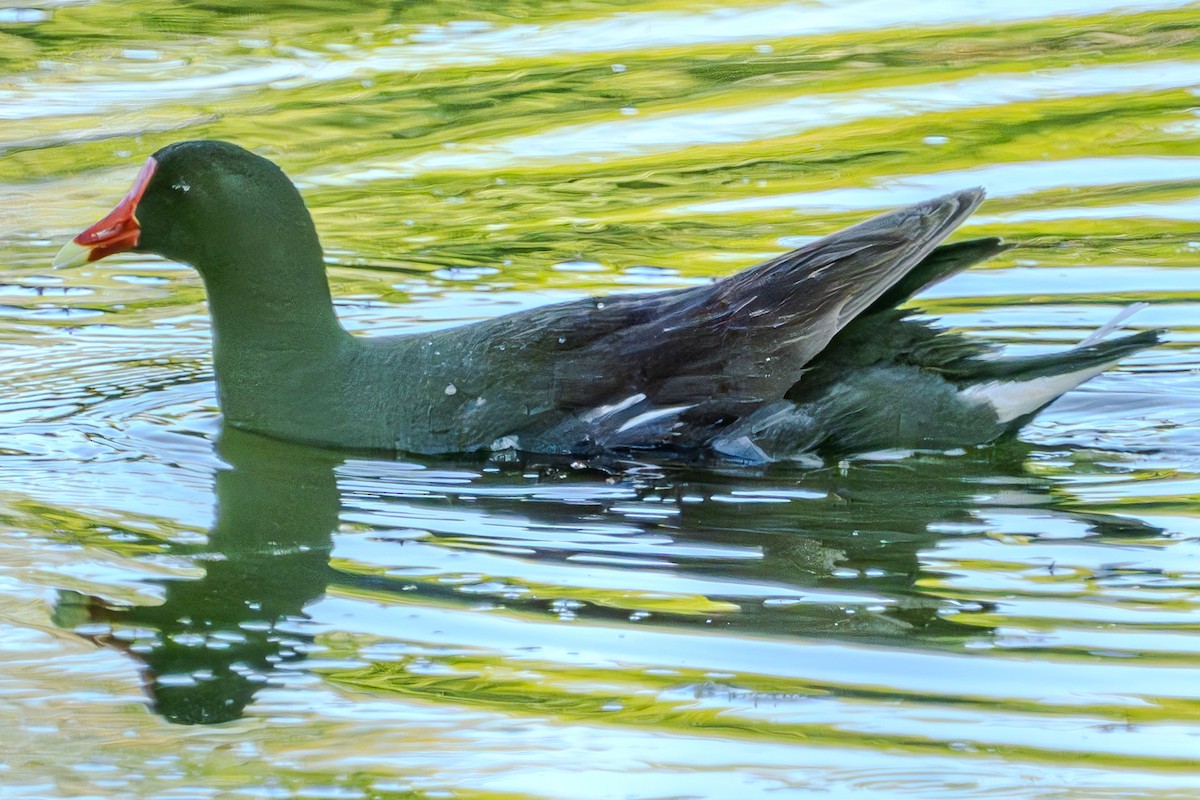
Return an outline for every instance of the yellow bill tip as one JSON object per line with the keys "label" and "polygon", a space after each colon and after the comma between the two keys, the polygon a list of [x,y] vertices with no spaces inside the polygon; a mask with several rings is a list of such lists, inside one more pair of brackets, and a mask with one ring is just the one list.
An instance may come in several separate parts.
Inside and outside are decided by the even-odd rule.
{"label": "yellow bill tip", "polygon": [[92,253],[91,249],[78,244],[73,240],[69,240],[57,253],[52,262],[52,269],[75,267],[88,263]]}

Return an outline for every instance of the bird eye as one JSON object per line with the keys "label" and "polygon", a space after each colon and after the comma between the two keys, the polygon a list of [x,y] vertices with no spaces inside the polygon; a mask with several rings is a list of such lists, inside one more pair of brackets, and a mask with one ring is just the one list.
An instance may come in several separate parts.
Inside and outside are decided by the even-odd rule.
{"label": "bird eye", "polygon": [[182,193],[187,193],[191,187],[185,180],[181,178],[172,184],[171,188]]}

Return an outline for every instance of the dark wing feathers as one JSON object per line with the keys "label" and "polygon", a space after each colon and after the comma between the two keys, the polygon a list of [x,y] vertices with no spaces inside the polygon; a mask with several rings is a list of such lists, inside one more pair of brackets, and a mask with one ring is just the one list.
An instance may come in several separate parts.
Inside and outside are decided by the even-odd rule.
{"label": "dark wing feathers", "polygon": [[895,308],[911,299],[921,292],[972,265],[989,259],[1002,252],[1012,249],[1016,245],[1004,243],[999,238],[991,237],[954,243],[937,247],[922,261],[876,300],[865,313],[873,313]]}
{"label": "dark wing feathers", "polygon": [[662,406],[706,398],[713,413],[729,413],[782,396],[837,332],[902,277],[970,214],[982,200],[982,190],[967,190],[879,216],[710,285],[666,295],[655,303],[654,314],[640,324],[620,328],[594,345],[639,367],[635,385]]}
{"label": "dark wing feathers", "polygon": [[960,271],[1014,247],[991,237],[938,246],[843,329],[809,364],[803,381],[788,392],[788,398],[797,399],[824,390],[824,386],[839,381],[847,370],[880,364],[911,365],[933,370],[952,369],[964,361],[983,358],[997,350],[991,343],[936,327],[914,316],[916,308],[897,308],[920,292]]}
{"label": "dark wing feathers", "polygon": [[[874,218],[712,284],[676,291],[591,298],[504,316],[431,338],[431,349],[455,365],[461,376],[455,390],[483,398],[512,397],[515,402],[482,404],[457,428],[463,439],[452,446],[468,450],[493,429],[524,430],[533,438],[589,419],[590,410],[644,394],[644,398],[610,418],[614,436],[634,438],[629,415],[680,406],[679,417],[689,427],[704,428],[782,397],[838,332],[899,282],[981,203],[983,190],[972,189],[940,197]],[[667,436],[674,422],[666,416],[645,427],[654,436]],[[980,251],[1000,246],[992,240],[981,240]],[[921,286],[938,277],[921,275]],[[938,275],[951,269],[941,262]]]}

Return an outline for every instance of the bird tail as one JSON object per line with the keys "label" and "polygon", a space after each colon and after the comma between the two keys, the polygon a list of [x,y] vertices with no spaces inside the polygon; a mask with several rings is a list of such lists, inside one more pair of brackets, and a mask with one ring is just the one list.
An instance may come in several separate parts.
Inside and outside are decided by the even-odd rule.
{"label": "bird tail", "polygon": [[[972,360],[969,374],[946,374],[949,379],[969,383],[961,391],[964,396],[987,402],[994,408],[1001,423],[1012,423],[1018,427],[1054,400],[1115,365],[1127,356],[1161,343],[1164,330],[1149,330],[1105,341],[1097,341],[1095,333],[1073,349],[1044,355],[990,360]],[[1127,309],[1096,332],[1101,335],[1110,332],[1131,313]],[[965,364],[956,371],[966,370]]]}

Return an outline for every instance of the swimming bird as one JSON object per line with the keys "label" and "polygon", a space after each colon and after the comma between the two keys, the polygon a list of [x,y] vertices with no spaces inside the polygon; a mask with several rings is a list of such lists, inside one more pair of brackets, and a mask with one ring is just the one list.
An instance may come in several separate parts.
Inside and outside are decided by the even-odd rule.
{"label": "swimming bird", "polygon": [[298,190],[275,164],[232,143],[189,140],[164,147],[146,161],[129,192],[108,215],[64,245],[54,266],[78,265],[125,251],[152,253],[195,267],[204,283],[211,315],[217,395],[227,425],[273,437],[332,447],[437,454],[508,449],[580,456],[647,450],[757,462],[889,448],[947,448],[984,444],[1013,433],[1054,399],[1133,353],[1159,342],[1159,331],[1146,331],[1043,356],[1000,359],[986,343],[935,328],[898,306],[925,287],[1007,247],[991,238],[938,246],[983,201],[982,189],[967,189],[886,213],[707,285],[675,290],[588,298],[541,307],[437,332],[383,337],[357,337],[347,332],[336,318],[315,226]]}

